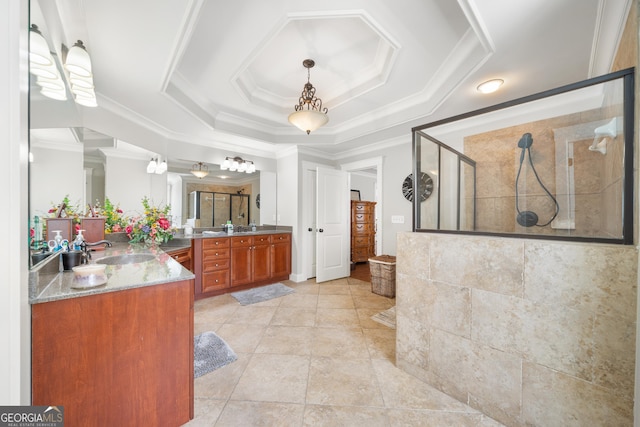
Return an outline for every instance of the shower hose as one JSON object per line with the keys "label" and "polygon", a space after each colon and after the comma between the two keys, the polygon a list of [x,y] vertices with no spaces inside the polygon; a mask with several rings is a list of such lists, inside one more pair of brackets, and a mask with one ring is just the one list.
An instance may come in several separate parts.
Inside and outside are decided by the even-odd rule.
{"label": "shower hose", "polygon": [[[529,146],[522,148],[522,152],[520,157],[520,161],[515,183],[516,201],[516,209],[518,213],[518,224],[529,227],[535,225],[541,227],[548,226],[557,216],[559,212],[559,205],[555,197],[549,192],[540,179],[534,166],[532,159],[529,144]],[[525,155],[525,149],[528,154],[529,162],[536,178],[541,187],[555,204],[555,210],[554,214],[549,221],[543,224],[537,224],[537,215],[531,211],[527,211],[521,212],[519,208],[519,203],[518,184]],[[523,219],[524,224],[519,219],[528,217],[532,220],[529,222],[525,219]]]}

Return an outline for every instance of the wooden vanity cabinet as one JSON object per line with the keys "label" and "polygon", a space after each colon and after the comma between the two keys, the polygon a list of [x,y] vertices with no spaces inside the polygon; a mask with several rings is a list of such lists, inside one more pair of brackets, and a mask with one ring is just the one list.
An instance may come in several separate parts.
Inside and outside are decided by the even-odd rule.
{"label": "wooden vanity cabinet", "polygon": [[255,236],[245,236],[231,237],[231,286],[238,286],[268,279],[271,277],[270,247],[271,235],[257,235]]}
{"label": "wooden vanity cabinet", "polygon": [[138,426],[155,425],[178,426],[187,423],[193,416],[193,343],[193,280],[175,282],[42,303],[32,305],[32,405],[60,405],[64,407],[65,426]]}
{"label": "wooden vanity cabinet", "polygon": [[291,272],[291,235],[287,233],[275,233],[273,234],[241,235],[217,238],[194,239],[194,271],[196,275],[195,286],[195,298],[199,299],[272,283],[282,280],[287,280]]}
{"label": "wooden vanity cabinet", "polygon": [[270,278],[278,280],[286,280],[291,272],[291,235],[282,233],[283,234],[275,234],[271,236],[271,267]]}
{"label": "wooden vanity cabinet", "polygon": [[201,259],[201,286],[200,293],[204,293],[226,289],[231,286],[230,277],[230,239],[225,237],[220,238],[202,239],[197,240],[202,244]]}
{"label": "wooden vanity cabinet", "polygon": [[171,250],[168,246],[165,250],[165,252],[181,264],[185,268],[193,272],[193,264],[191,247],[177,249]]}

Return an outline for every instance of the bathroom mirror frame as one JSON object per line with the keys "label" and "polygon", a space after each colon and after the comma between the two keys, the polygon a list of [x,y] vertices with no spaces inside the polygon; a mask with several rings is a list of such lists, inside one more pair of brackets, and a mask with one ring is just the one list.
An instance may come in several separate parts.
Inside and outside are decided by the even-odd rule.
{"label": "bathroom mirror frame", "polygon": [[[435,196],[423,202],[413,200],[413,232],[482,235],[520,238],[607,243],[633,245],[634,213],[633,199],[634,191],[634,68],[629,68],[412,128],[413,177],[425,172],[436,177]],[[433,146],[447,146],[453,152],[477,161],[477,170],[466,174],[452,160],[447,171],[442,157],[436,155]],[[443,211],[457,209],[458,218],[457,224],[441,226]],[[599,192],[588,205],[586,191],[574,191],[579,186],[598,186]],[[509,177],[509,183],[492,181],[482,171],[482,158],[494,176]],[[600,175],[596,176],[578,163],[581,158],[587,164],[599,161]],[[450,188],[448,198],[443,189],[446,185]],[[491,201],[488,193],[492,191],[496,192]],[[595,209],[586,213],[587,207],[592,205]],[[524,141],[528,132],[529,142]]]}

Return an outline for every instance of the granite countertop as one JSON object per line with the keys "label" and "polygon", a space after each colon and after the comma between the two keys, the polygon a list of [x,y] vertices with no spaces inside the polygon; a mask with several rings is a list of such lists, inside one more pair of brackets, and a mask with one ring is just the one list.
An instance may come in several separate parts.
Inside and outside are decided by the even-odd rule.
{"label": "granite countertop", "polygon": [[38,268],[31,271],[29,279],[29,304],[35,304],[63,299],[80,297],[141,287],[156,285],[178,281],[194,279],[195,275],[184,267],[165,252],[169,247],[163,248],[125,243],[114,243],[112,247],[101,251],[91,252],[92,259],[89,263],[94,263],[101,258],[118,255],[133,254],[151,254],[154,258],[149,261],[137,263],[117,265],[107,265],[105,271],[107,278],[107,283],[96,287],[80,289],[75,289],[74,275],[72,271],[57,271],[59,256],[54,256]]}
{"label": "granite countertop", "polygon": [[[187,238],[199,239],[203,238],[220,237],[237,237],[257,235],[274,234],[291,234],[291,230],[277,230],[268,229],[264,230],[236,232],[229,234],[223,231],[211,231],[205,230],[201,232],[195,232],[191,235],[186,235],[180,238],[188,239]],[[179,240],[178,238],[173,240]]]}

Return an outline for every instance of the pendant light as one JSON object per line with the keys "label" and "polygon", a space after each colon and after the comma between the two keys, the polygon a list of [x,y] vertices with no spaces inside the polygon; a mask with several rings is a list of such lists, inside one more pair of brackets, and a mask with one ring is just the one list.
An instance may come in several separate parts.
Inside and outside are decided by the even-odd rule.
{"label": "pendant light", "polygon": [[194,164],[191,171],[190,172],[195,176],[201,179],[205,177],[209,174],[208,166],[202,163],[203,162],[199,162],[195,164]]}
{"label": "pendant light", "polygon": [[325,125],[329,119],[327,115],[328,109],[322,107],[322,100],[316,96],[316,90],[310,82],[310,69],[315,66],[315,61],[311,59],[304,59],[303,66],[307,68],[308,80],[304,87],[300,97],[298,105],[295,106],[295,111],[288,116],[288,121],[295,126],[309,134],[314,131]]}

